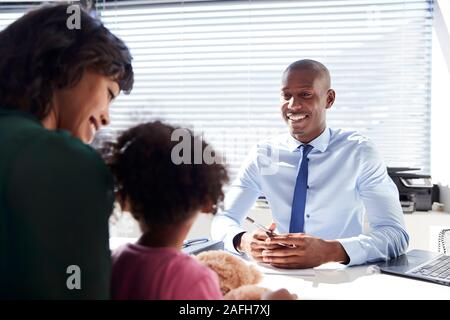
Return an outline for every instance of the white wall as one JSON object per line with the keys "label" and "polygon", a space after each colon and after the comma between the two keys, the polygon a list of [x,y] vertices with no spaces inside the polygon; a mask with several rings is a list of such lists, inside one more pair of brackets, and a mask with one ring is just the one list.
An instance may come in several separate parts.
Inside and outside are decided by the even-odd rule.
{"label": "white wall", "polygon": [[440,184],[441,188],[441,201],[445,206],[445,211],[450,211],[450,124],[450,46],[450,1],[437,0],[436,6],[433,35],[432,77],[431,119],[431,173],[434,183]]}

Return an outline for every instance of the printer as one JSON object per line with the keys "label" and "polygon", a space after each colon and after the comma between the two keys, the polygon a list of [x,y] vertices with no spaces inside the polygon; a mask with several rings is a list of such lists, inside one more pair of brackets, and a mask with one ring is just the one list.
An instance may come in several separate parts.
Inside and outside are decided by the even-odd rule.
{"label": "printer", "polygon": [[428,211],[432,209],[432,203],[439,200],[437,198],[439,194],[438,190],[436,190],[437,186],[433,186],[430,175],[412,173],[411,171],[421,170],[419,168],[397,167],[388,167],[387,170],[389,175],[399,190],[400,200],[402,207],[403,213],[411,213],[415,211]]}

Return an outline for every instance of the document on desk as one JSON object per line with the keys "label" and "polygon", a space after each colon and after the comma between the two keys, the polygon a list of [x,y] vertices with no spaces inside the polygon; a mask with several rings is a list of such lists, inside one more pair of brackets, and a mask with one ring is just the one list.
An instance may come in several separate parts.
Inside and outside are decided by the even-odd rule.
{"label": "document on desk", "polygon": [[322,265],[315,268],[301,269],[283,269],[274,267],[268,264],[260,264],[254,263],[257,269],[264,274],[284,275],[299,276],[316,276],[316,271],[325,270],[339,270],[345,268],[345,266],[341,264],[337,263],[327,263]]}
{"label": "document on desk", "polygon": [[261,272],[264,274],[285,275],[290,275],[295,276],[293,275],[304,276],[315,276],[315,272],[314,269],[283,269],[274,267],[268,264],[255,264],[256,268]]}

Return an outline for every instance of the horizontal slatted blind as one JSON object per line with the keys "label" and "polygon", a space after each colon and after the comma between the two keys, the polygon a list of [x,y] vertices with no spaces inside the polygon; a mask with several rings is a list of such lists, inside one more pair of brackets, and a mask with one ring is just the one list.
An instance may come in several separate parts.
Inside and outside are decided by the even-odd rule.
{"label": "horizontal slatted blind", "polygon": [[233,174],[252,145],[261,139],[287,130],[280,116],[278,104],[281,73],[288,64],[302,58],[318,59],[331,70],[333,88],[337,91],[337,101],[328,114],[329,126],[357,130],[373,139],[390,166],[419,166],[429,171],[431,30],[432,22],[432,2],[420,0],[367,1],[363,0],[329,1],[254,1],[191,1],[166,3],[155,1],[98,1],[97,9],[105,25],[126,41],[132,51],[136,73],[136,87],[130,96],[122,96],[112,109],[113,126],[121,130],[135,123],[152,119],[164,119],[172,123],[194,126],[225,155]]}
{"label": "horizontal slatted blind", "polygon": [[[96,6],[97,13],[106,26],[125,41],[130,48],[134,58],[135,88],[129,96],[121,95],[111,108],[112,125],[109,132],[116,132],[143,121],[162,119],[174,124],[189,126],[204,133],[205,138],[224,154],[233,176],[251,146],[261,139],[288,131],[279,114],[279,93],[281,73],[289,63],[302,58],[315,59],[322,62],[330,69],[333,87],[337,93],[335,105],[328,111],[328,123],[331,127],[357,130],[373,139],[389,166],[418,166],[429,172],[430,160],[430,89],[432,1],[419,0],[271,1],[99,1]],[[2,24],[4,10],[0,15]]]}
{"label": "horizontal slatted blind", "polygon": [[4,2],[3,4],[0,0],[0,31],[20,17],[28,10],[33,6],[37,5],[36,4],[30,3],[8,3]]}

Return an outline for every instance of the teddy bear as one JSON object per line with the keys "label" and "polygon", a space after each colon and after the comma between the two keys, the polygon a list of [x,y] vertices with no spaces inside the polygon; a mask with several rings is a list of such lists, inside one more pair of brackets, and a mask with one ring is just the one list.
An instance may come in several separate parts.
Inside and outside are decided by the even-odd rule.
{"label": "teddy bear", "polygon": [[197,255],[196,258],[199,262],[205,265],[215,272],[219,276],[220,287],[225,300],[260,300],[263,294],[269,291],[268,289],[255,285],[262,280],[262,274],[255,266],[246,264],[243,260],[227,252],[219,250],[212,250],[208,251],[205,251]]}

